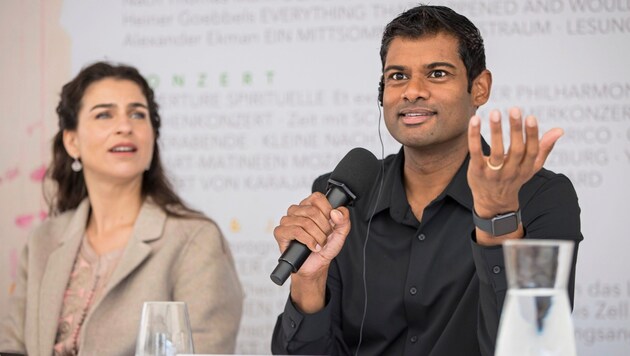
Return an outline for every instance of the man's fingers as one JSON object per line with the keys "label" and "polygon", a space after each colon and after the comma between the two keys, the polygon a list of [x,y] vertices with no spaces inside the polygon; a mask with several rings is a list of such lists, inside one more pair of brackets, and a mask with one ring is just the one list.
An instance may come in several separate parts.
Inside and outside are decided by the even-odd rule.
{"label": "man's fingers", "polygon": [[521,110],[515,107],[509,110],[510,130],[510,141],[507,159],[506,166],[513,169],[519,166],[523,159],[526,149],[523,134],[523,126]]}
{"label": "man's fingers", "polygon": [[[526,171],[531,171],[537,156],[539,152],[539,132],[537,120],[534,116],[528,116],[525,120],[526,144],[525,143],[526,151],[522,164]],[[535,170],[533,173],[538,170]]]}
{"label": "man's fingers", "polygon": [[274,230],[274,235],[282,252],[286,249],[291,240],[296,240],[308,246],[311,251],[319,251],[326,244],[328,235],[333,231],[329,216],[332,208],[324,195],[318,192],[316,192],[300,202],[300,205],[293,205],[289,207],[285,216],[281,218],[280,223]]}
{"label": "man's fingers", "polygon": [[501,167],[504,163],[505,158],[504,155],[505,153],[504,148],[503,137],[500,112],[497,110],[492,110],[490,114],[490,121],[491,143],[491,150],[490,155],[488,158],[488,165],[491,167]]}
{"label": "man's fingers", "polygon": [[481,141],[481,118],[475,114],[469,121],[468,134],[468,142],[470,157],[470,161],[469,166],[477,169],[478,170],[482,170],[485,164],[485,161],[483,155]]}
{"label": "man's fingers", "polygon": [[[274,235],[280,246],[282,253],[287,247],[291,240],[296,240],[304,244],[312,251],[318,251],[325,243],[327,235],[320,230],[316,225],[307,219],[284,216],[281,221],[281,224],[274,229]],[[308,226],[309,230],[304,227]],[[301,219],[298,221],[295,219]]]}
{"label": "man's fingers", "polygon": [[331,229],[329,218],[330,212],[332,208],[325,195],[319,192],[315,192],[301,202],[300,205],[292,205],[287,212],[287,216],[299,216],[313,220],[321,230],[328,234],[330,233]]}
{"label": "man's fingers", "polygon": [[341,249],[350,230],[351,225],[349,217],[349,213],[348,209],[344,207],[339,208],[331,211],[331,220],[335,226],[332,233],[329,237],[327,244],[323,247],[322,254],[325,256],[332,256],[331,259],[338,254]]}
{"label": "man's fingers", "polygon": [[340,207],[337,209],[332,210],[330,216],[332,221],[334,225],[334,233],[340,233],[344,235],[348,234],[350,229],[350,225],[349,210],[345,207]]}
{"label": "man's fingers", "polygon": [[287,215],[281,218],[280,223],[274,230],[274,235],[282,251],[288,246],[291,240],[296,240],[304,244],[312,251],[319,252],[328,243],[330,235],[339,235],[344,237],[348,234],[350,227],[349,212],[347,208],[343,207],[333,210],[326,197],[322,194],[317,192],[312,194],[298,205],[293,205],[288,208]]}
{"label": "man's fingers", "polygon": [[558,139],[565,133],[561,128],[553,128],[545,133],[541,139],[539,147],[540,147],[538,154],[535,159],[534,166],[535,171],[540,170],[543,166],[546,160]]}

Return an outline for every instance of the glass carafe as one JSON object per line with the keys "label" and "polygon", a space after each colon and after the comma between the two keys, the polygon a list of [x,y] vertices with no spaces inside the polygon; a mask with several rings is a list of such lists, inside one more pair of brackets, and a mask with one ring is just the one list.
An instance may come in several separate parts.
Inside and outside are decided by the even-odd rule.
{"label": "glass carafe", "polygon": [[506,241],[503,246],[508,285],[508,289],[500,321],[495,356],[576,356],[575,338],[567,289],[568,279],[572,263],[573,241],[524,239]]}

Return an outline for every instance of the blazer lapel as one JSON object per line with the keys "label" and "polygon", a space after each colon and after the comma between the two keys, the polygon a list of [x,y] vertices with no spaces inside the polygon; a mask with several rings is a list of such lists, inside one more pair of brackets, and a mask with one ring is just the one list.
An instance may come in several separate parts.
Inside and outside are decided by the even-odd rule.
{"label": "blazer lapel", "polygon": [[86,198],[77,208],[67,227],[63,232],[63,236],[59,238],[60,242],[58,247],[49,255],[45,270],[42,278],[39,295],[39,338],[40,342],[39,349],[42,355],[51,354],[55,341],[59,318],[63,304],[64,296],[77,254],[85,232],[85,228],[90,208],[89,202]]}
{"label": "blazer lapel", "polygon": [[[103,294],[102,299],[125,278],[135,270],[151,253],[151,247],[147,242],[158,239],[161,237],[167,215],[160,207],[156,205],[148,198],[143,204],[135,224],[132,235],[118,265],[115,270]],[[97,307],[96,303],[93,308]]]}

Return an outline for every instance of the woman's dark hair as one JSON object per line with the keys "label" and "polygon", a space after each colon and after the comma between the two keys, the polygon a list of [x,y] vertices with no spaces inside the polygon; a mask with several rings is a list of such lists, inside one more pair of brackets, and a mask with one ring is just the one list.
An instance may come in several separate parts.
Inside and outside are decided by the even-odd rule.
{"label": "woman's dark hair", "polygon": [[404,12],[389,23],[385,28],[382,39],[380,53],[383,70],[390,44],[394,38],[398,37],[414,39],[427,35],[432,35],[444,32],[452,35],[459,41],[459,54],[466,67],[468,83],[468,92],[471,91],[473,80],[486,68],[484,44],[479,30],[470,20],[447,7],[441,6],[420,5]]}
{"label": "woman's dark hair", "polygon": [[187,207],[176,193],[166,176],[161,162],[158,141],[161,121],[153,91],[147,82],[135,67],[124,65],[115,65],[105,62],[97,62],[82,69],[75,78],[63,86],[57,108],[59,130],[53,139],[52,152],[52,161],[47,171],[47,177],[51,178],[56,184],[56,189],[52,196],[46,196],[51,215],[59,214],[65,211],[76,208],[83,199],[88,196],[83,174],[72,171],[71,166],[73,159],[66,151],[63,142],[63,134],[64,130],[75,131],[78,125],[78,114],[81,108],[83,96],[87,88],[93,83],[108,78],[132,81],[138,85],[147,101],[149,114],[155,137],[152,160],[149,169],[144,172],[142,182],[142,194],[144,198],[151,197],[153,201],[169,214],[179,216],[197,215],[201,214]]}

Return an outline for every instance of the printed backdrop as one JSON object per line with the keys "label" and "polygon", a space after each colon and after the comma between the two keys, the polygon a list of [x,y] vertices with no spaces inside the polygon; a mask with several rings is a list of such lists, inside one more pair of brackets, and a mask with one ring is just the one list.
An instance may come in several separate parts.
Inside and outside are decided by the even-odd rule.
{"label": "printed backdrop", "polygon": [[[279,254],[271,232],[290,204],[298,202],[309,193],[312,179],[332,169],[351,147],[363,146],[381,157],[380,128],[386,154],[396,152],[399,146],[380,125],[376,97],[380,72],[379,45],[383,27],[392,18],[415,3],[403,1],[355,0],[337,1],[315,0],[51,0],[4,0],[0,2],[0,197],[0,311],[5,311],[8,294],[13,290],[18,256],[28,233],[46,217],[47,207],[42,198],[41,180],[50,157],[50,141],[57,128],[54,112],[60,88],[86,64],[103,59],[136,65],[156,89],[164,123],[162,141],[165,162],[179,193],[194,207],[202,210],[219,223],[231,245],[247,296],[237,352],[247,354],[269,354],[271,331],[289,290],[271,283],[269,276]],[[447,5],[468,16],[480,27],[486,42],[488,65],[494,76],[492,100],[479,111],[485,119],[491,108],[522,107],[526,114],[536,114],[545,129],[560,125],[566,132],[551,154],[546,167],[569,175],[579,194],[585,240],[580,249],[574,313],[579,355],[623,355],[630,347],[630,287],[626,206],[630,198],[630,79],[630,0],[461,0],[432,2]]]}

